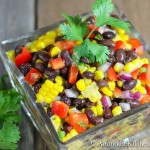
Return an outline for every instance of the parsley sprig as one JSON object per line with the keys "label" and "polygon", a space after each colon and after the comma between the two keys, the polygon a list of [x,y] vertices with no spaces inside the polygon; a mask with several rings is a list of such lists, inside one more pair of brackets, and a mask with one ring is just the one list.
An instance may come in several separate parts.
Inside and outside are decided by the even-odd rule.
{"label": "parsley sprig", "polygon": [[[95,30],[96,28],[105,25],[111,25],[111,26],[120,28],[126,31],[129,31],[130,25],[129,23],[123,21],[116,18],[111,17],[110,14],[111,13],[112,13],[114,9],[114,4],[113,6],[112,0],[95,0],[97,1],[93,4],[92,9],[93,14],[95,17],[95,26],[93,30],[89,33],[88,32],[88,26],[86,21],[84,20],[79,16],[78,15],[74,17],[64,14],[62,15],[67,19],[68,23],[64,23],[60,25],[60,29],[63,35],[65,40],[81,40],[82,42],[83,43],[79,46],[76,46],[74,49],[73,56],[73,60],[78,64],[80,60],[81,57],[86,57],[89,59],[90,63],[97,62],[100,64],[101,64],[107,61],[110,51],[109,51],[108,47],[98,44],[96,44],[92,43],[89,39],[92,34]],[[87,35],[87,37],[85,40],[85,35]]]}

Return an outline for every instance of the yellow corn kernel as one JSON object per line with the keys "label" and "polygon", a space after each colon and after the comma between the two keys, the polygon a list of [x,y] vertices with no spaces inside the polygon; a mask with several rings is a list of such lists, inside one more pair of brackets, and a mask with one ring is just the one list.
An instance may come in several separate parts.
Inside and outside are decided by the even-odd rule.
{"label": "yellow corn kernel", "polygon": [[124,43],[126,44],[126,48],[127,50],[131,50],[132,49],[132,45],[128,43]]}
{"label": "yellow corn kernel", "polygon": [[120,28],[116,28],[116,29],[118,33],[118,34],[123,35],[125,34],[125,30],[124,30]]}
{"label": "yellow corn kernel", "polygon": [[50,93],[45,94],[48,96],[46,97],[48,97],[53,100],[54,100],[56,96],[55,96]]}
{"label": "yellow corn kernel", "polygon": [[31,45],[29,50],[30,50],[31,53],[33,53],[38,51],[35,46],[36,45]]}
{"label": "yellow corn kernel", "polygon": [[114,91],[116,85],[115,81],[108,81],[108,83],[110,91]]}
{"label": "yellow corn kernel", "polygon": [[78,46],[82,44],[83,41],[81,40],[77,40],[76,42],[76,46],[77,44]]}
{"label": "yellow corn kernel", "polygon": [[122,109],[121,106],[115,106],[117,107],[113,108],[112,112],[113,116],[116,116],[121,114],[122,113]]}
{"label": "yellow corn kernel", "polygon": [[40,103],[44,102],[44,100],[43,95],[42,95],[39,93],[36,94],[37,102],[42,102]]}
{"label": "yellow corn kernel", "polygon": [[8,57],[12,60],[10,61],[13,61],[14,63],[15,57],[14,50],[11,50],[7,52]]}
{"label": "yellow corn kernel", "polygon": [[46,91],[45,91],[41,88],[40,87],[39,92],[40,94],[44,96],[46,95]]}
{"label": "yellow corn kernel", "polygon": [[109,87],[104,87],[100,89],[104,94],[110,97],[112,97],[113,93],[107,88]]}
{"label": "yellow corn kernel", "polygon": [[36,63],[41,62],[43,61],[41,59],[37,59],[36,62]]}
{"label": "yellow corn kernel", "polygon": [[56,31],[50,31],[45,34],[51,38],[55,38],[54,39],[58,36],[57,35]]}
{"label": "yellow corn kernel", "polygon": [[64,79],[60,76],[56,76],[55,81],[57,83],[60,85],[62,85],[64,83]]}
{"label": "yellow corn kernel", "polygon": [[142,86],[140,86],[136,87],[137,90],[143,94],[146,94],[147,93],[146,89]]}
{"label": "yellow corn kernel", "polygon": [[66,142],[68,139],[65,137],[63,137],[62,140],[62,142]]}
{"label": "yellow corn kernel", "polygon": [[136,66],[131,62],[127,63],[124,67],[124,71],[128,73],[129,73],[133,72],[136,68]]}
{"label": "yellow corn kernel", "polygon": [[78,98],[80,99],[84,99],[84,96],[83,95],[79,95]]}
{"label": "yellow corn kernel", "polygon": [[56,97],[59,93],[60,92],[56,92],[58,91],[52,89],[51,91],[50,89],[50,93],[54,96]]}
{"label": "yellow corn kernel", "polygon": [[82,92],[83,91],[84,91],[86,87],[85,84],[84,79],[81,79],[77,81],[76,84],[77,89]]}
{"label": "yellow corn kernel", "polygon": [[104,112],[103,107],[100,105],[98,105],[96,106],[97,112],[98,117],[99,115],[102,116]]}
{"label": "yellow corn kernel", "polygon": [[55,83],[53,87],[53,89],[59,92],[60,94],[64,89],[64,87],[56,83]]}
{"label": "yellow corn kernel", "polygon": [[96,69],[96,67],[88,67],[87,71],[94,73]]}
{"label": "yellow corn kernel", "polygon": [[45,37],[47,36],[43,35],[39,37],[38,40],[42,40],[46,38]]}
{"label": "yellow corn kernel", "polygon": [[48,80],[46,80],[45,83],[44,83],[47,88],[52,89],[54,85],[54,83],[52,81]]}
{"label": "yellow corn kernel", "polygon": [[69,132],[66,136],[66,137],[68,140],[72,138],[71,134]]}
{"label": "yellow corn kernel", "polygon": [[84,107],[81,111],[83,114],[85,112],[85,108]]}
{"label": "yellow corn kernel", "polygon": [[121,72],[123,70],[124,66],[122,63],[117,62],[114,66],[114,70],[117,72]]}
{"label": "yellow corn kernel", "polygon": [[97,81],[104,78],[104,73],[100,70],[96,70],[98,71],[95,71],[94,75],[94,79]]}
{"label": "yellow corn kernel", "polygon": [[84,78],[85,85],[88,86],[86,85],[91,85],[92,84],[92,80],[87,78]]}
{"label": "yellow corn kernel", "polygon": [[135,88],[134,88],[130,91],[134,93],[138,90]]}
{"label": "yellow corn kernel", "polygon": [[141,68],[143,64],[141,59],[139,58],[135,59],[131,62],[135,65],[135,69],[140,68]]}
{"label": "yellow corn kernel", "polygon": [[53,47],[50,51],[49,53],[51,57],[57,56],[61,51],[58,47]]}
{"label": "yellow corn kernel", "polygon": [[92,40],[92,43],[97,44],[97,41],[96,40]]}
{"label": "yellow corn kernel", "polygon": [[41,88],[43,91],[48,92],[49,90],[45,85],[44,83]]}
{"label": "yellow corn kernel", "polygon": [[48,103],[49,105],[52,101],[53,100],[48,97],[49,96],[44,96],[44,102]]}
{"label": "yellow corn kernel", "polygon": [[135,88],[138,88],[136,87],[141,86],[141,82],[138,78],[137,81]]}
{"label": "yellow corn kernel", "polygon": [[39,50],[40,50],[46,47],[45,42],[41,41],[43,40],[38,40],[35,45],[36,49]]}
{"label": "yellow corn kernel", "polygon": [[129,35],[125,34],[120,37],[125,41],[129,40]]}
{"label": "yellow corn kernel", "polygon": [[97,110],[95,106],[92,106],[90,109],[92,110],[95,116],[97,116]]}
{"label": "yellow corn kernel", "polygon": [[149,64],[149,62],[147,58],[143,58],[141,59],[142,63],[143,64]]}
{"label": "yellow corn kernel", "polygon": [[74,136],[78,135],[77,131],[74,129],[73,128],[70,132],[71,136],[74,137]]}
{"label": "yellow corn kernel", "polygon": [[44,44],[45,42],[46,46],[53,44],[55,41],[55,39],[51,38],[50,38],[46,36],[45,40],[44,38]]}
{"label": "yellow corn kernel", "polygon": [[47,108],[49,107],[44,107],[45,112],[47,112]]}
{"label": "yellow corn kernel", "polygon": [[118,86],[121,87],[123,86],[123,82],[120,80],[118,80],[117,83]]}

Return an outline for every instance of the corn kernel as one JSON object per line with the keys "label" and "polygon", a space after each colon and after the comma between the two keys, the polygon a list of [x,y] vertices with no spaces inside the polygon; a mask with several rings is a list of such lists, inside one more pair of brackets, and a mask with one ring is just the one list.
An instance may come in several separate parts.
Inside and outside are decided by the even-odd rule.
{"label": "corn kernel", "polygon": [[62,140],[62,142],[66,142],[68,139],[65,137],[63,137]]}
{"label": "corn kernel", "polygon": [[137,81],[135,88],[138,88],[136,87],[141,86],[141,82],[138,78]]}
{"label": "corn kernel", "polygon": [[74,137],[74,136],[78,135],[77,131],[74,129],[73,128],[70,132],[71,136]]}
{"label": "corn kernel", "polygon": [[64,83],[64,79],[60,76],[56,76],[55,81],[57,83],[60,85],[62,85]]}
{"label": "corn kernel", "polygon": [[84,96],[83,95],[79,95],[78,98],[80,99],[84,99]]}
{"label": "corn kernel", "polygon": [[64,87],[56,83],[55,83],[53,87],[53,89],[59,92],[60,94],[64,89]]}
{"label": "corn kernel", "polygon": [[122,113],[122,109],[121,106],[115,106],[117,107],[113,108],[112,112],[113,116],[116,116],[121,114]]}
{"label": "corn kernel", "polygon": [[124,66],[122,63],[117,62],[114,66],[114,70],[117,72],[121,72],[123,70]]}
{"label": "corn kernel", "polygon": [[44,83],[41,88],[43,91],[48,92],[49,90],[45,85]]}
{"label": "corn kernel", "polygon": [[125,34],[125,30],[124,30],[120,28],[116,28],[116,29],[118,33],[118,34],[123,35]]}
{"label": "corn kernel", "polygon": [[82,44],[83,41],[81,40],[77,40],[76,42],[76,46],[77,44],[78,46]]}
{"label": "corn kernel", "polygon": [[142,86],[140,86],[136,87],[137,90],[143,94],[146,94],[147,93],[146,89]]}
{"label": "corn kernel", "polygon": [[50,89],[50,93],[54,96],[56,97],[59,93],[58,91],[52,89],[51,91]]}
{"label": "corn kernel", "polygon": [[95,106],[92,106],[90,109],[92,110],[95,116],[97,116],[97,110]]}
{"label": "corn kernel", "polygon": [[127,51],[128,50],[131,50],[132,49],[132,45],[128,43],[125,42],[126,46]]}
{"label": "corn kernel", "polygon": [[110,91],[114,91],[116,84],[114,81],[108,81],[108,83]]}
{"label": "corn kernel", "polygon": [[14,61],[15,59],[15,55],[14,50],[11,50],[7,52],[8,57],[12,60],[11,61],[15,62]]}
{"label": "corn kernel", "polygon": [[49,53],[51,57],[57,56],[61,51],[58,47],[53,47],[50,51]]}
{"label": "corn kernel", "polygon": [[36,49],[39,50],[44,49],[46,45],[44,44],[46,43],[40,40],[38,40],[35,45]]}
{"label": "corn kernel", "polygon": [[52,89],[54,84],[52,81],[48,80],[45,81],[45,86],[50,89]]}
{"label": "corn kernel", "polygon": [[52,101],[53,100],[48,97],[49,96],[44,96],[44,102],[48,103],[49,105]]}
{"label": "corn kernel", "polygon": [[48,97],[53,100],[54,100],[56,96],[55,96],[50,93],[45,94],[48,96],[46,97]]}
{"label": "corn kernel", "polygon": [[149,62],[147,58],[143,58],[141,59],[142,63],[143,64],[149,64]]}
{"label": "corn kernel", "polygon": [[97,41],[96,40],[92,40],[92,43],[97,44]]}
{"label": "corn kernel", "polygon": [[129,40],[129,35],[125,34],[120,37],[125,41]]}
{"label": "corn kernel", "polygon": [[96,67],[88,67],[87,71],[94,73],[96,69]]}
{"label": "corn kernel", "polygon": [[84,79],[81,79],[77,81],[76,84],[77,89],[82,92],[83,91],[85,90],[85,84]]}
{"label": "corn kernel", "polygon": [[45,40],[44,38],[44,44],[45,42],[46,46],[53,44],[55,41],[55,39],[50,38],[46,36]]}
{"label": "corn kernel", "polygon": [[50,37],[55,39],[57,37],[57,33],[54,31],[50,31],[45,34]]}
{"label": "corn kernel", "polygon": [[81,111],[83,114],[85,112],[85,108],[84,107]]}
{"label": "corn kernel", "polygon": [[120,80],[118,80],[117,83],[118,86],[121,87],[123,86],[123,82]]}
{"label": "corn kernel", "polygon": [[124,67],[124,71],[128,73],[129,73],[133,72],[136,68],[136,66],[131,62],[127,63]]}
{"label": "corn kernel", "polygon": [[37,52],[37,50],[35,46],[36,45],[31,45],[29,50],[30,50],[31,53]]}
{"label": "corn kernel", "polygon": [[139,58],[135,59],[131,62],[135,65],[136,69],[138,68],[141,68],[143,64],[141,59]]}
{"label": "corn kernel", "polygon": [[109,87],[104,87],[100,89],[104,94],[110,97],[112,97],[113,93],[107,88]]}
{"label": "corn kernel", "polygon": [[138,90],[135,88],[134,88],[130,91],[134,93]]}
{"label": "corn kernel", "polygon": [[40,87],[39,92],[40,94],[44,96],[46,95],[46,91],[45,91],[41,88]]}
{"label": "corn kernel", "polygon": [[96,106],[97,112],[98,117],[99,115],[102,116],[104,112],[103,107],[100,105],[98,105]]}
{"label": "corn kernel", "polygon": [[42,40],[46,38],[45,37],[47,36],[43,35],[39,37],[38,40]]}
{"label": "corn kernel", "polygon": [[97,81],[104,78],[104,74],[101,70],[97,70],[96,72],[95,70],[94,79]]}
{"label": "corn kernel", "polygon": [[42,102],[40,103],[44,102],[44,100],[43,95],[42,95],[39,93],[36,94],[37,102]]}
{"label": "corn kernel", "polygon": [[86,85],[91,85],[92,84],[92,80],[87,78],[84,78],[85,85],[88,86]]}

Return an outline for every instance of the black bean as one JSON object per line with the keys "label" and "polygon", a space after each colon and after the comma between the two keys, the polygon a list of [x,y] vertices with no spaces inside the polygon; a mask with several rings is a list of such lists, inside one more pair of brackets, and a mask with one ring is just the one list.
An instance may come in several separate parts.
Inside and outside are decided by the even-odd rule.
{"label": "black bean", "polygon": [[104,122],[104,118],[102,116],[99,116],[95,117],[95,123],[96,125],[101,123]]}
{"label": "black bean", "polygon": [[111,39],[115,38],[116,35],[112,32],[110,31],[106,31],[108,32],[105,32],[101,35],[103,35],[103,38],[107,39]]}
{"label": "black bean", "polygon": [[61,56],[65,61],[65,65],[68,67],[70,67],[72,63],[72,58],[71,60],[70,54],[68,50],[64,50],[61,52]]}
{"label": "black bean", "polygon": [[78,90],[76,86],[76,84],[73,84],[71,88],[73,90],[77,91]]}
{"label": "black bean", "polygon": [[108,86],[108,81],[106,80],[99,80],[98,82],[97,80],[97,85],[101,88],[107,86]]}
{"label": "black bean", "polygon": [[71,99],[65,96],[62,96],[61,100],[66,104],[69,106],[71,105]]}
{"label": "black bean", "polygon": [[15,57],[22,52],[23,45],[18,45],[17,47],[16,45],[15,52]]}
{"label": "black bean", "polygon": [[72,84],[71,84],[67,81],[66,80],[64,85],[66,89],[70,89],[72,86]]}
{"label": "black bean", "polygon": [[71,105],[77,107],[77,109],[81,110],[85,105],[86,101],[87,100],[81,99],[75,98],[77,99],[73,99],[71,102]]}
{"label": "black bean", "polygon": [[50,56],[44,51],[40,51],[38,54],[39,60],[40,58],[43,62],[48,63],[48,62],[50,58]]}
{"label": "black bean", "polygon": [[62,69],[61,67],[60,72],[65,75],[66,74],[68,73],[68,68],[66,67],[63,68]]}
{"label": "black bean", "polygon": [[53,75],[56,76],[60,74],[60,70],[55,70],[51,68],[47,68],[45,69],[45,73],[48,77],[49,76]]}
{"label": "black bean", "polygon": [[24,76],[28,75],[27,74],[31,69],[31,64],[29,63],[24,63],[26,64],[22,64],[19,68],[19,69]]}
{"label": "black bean", "polygon": [[60,97],[65,96],[65,92],[64,91],[60,93],[59,94]]}
{"label": "black bean", "polygon": [[116,107],[117,105],[118,107],[118,103],[117,102],[113,102],[111,108],[112,109]]}
{"label": "black bean", "polygon": [[51,113],[51,108],[49,106],[47,109],[47,114],[49,118],[53,116],[52,111]]}
{"label": "black bean", "polygon": [[94,16],[91,16],[86,19],[86,20],[88,24],[94,24],[95,23],[95,19]]}
{"label": "black bean", "polygon": [[86,114],[88,119],[90,122],[90,123],[95,125],[95,116],[92,110],[88,109],[85,109],[85,114]]}
{"label": "black bean", "polygon": [[35,63],[34,67],[42,73],[45,71],[46,67],[44,63],[38,62],[36,63]]}
{"label": "black bean", "polygon": [[116,51],[116,55],[114,56],[116,56],[116,60],[119,62],[123,63],[126,57],[126,53],[125,50],[121,49],[119,49]]}
{"label": "black bean", "polygon": [[64,122],[63,125],[63,131],[67,132],[65,133],[70,133],[71,129],[72,131],[72,126],[71,126],[66,122]]}
{"label": "black bean", "polygon": [[106,107],[104,110],[104,118],[107,119],[108,119],[113,117],[111,110],[111,109]]}
{"label": "black bean", "polygon": [[49,52],[54,46],[52,45],[48,45],[45,49],[45,51]]}
{"label": "black bean", "polygon": [[87,71],[86,71],[81,75],[85,78],[92,79],[94,78],[94,73]]}
{"label": "black bean", "polygon": [[131,90],[136,86],[137,82],[137,80],[132,79],[129,81],[127,81],[123,83],[123,88],[122,86],[123,90]]}
{"label": "black bean", "polygon": [[34,53],[34,54],[32,58],[32,64],[34,64],[39,57],[38,54],[38,52]]}
{"label": "black bean", "polygon": [[39,82],[38,84],[34,84],[34,92],[37,93],[38,93],[40,88],[41,88],[41,84]]}
{"label": "black bean", "polygon": [[50,75],[49,77],[48,75],[48,80],[52,81],[53,83],[55,79],[55,76],[54,75]]}
{"label": "black bean", "polygon": [[126,53],[126,57],[124,61],[126,63],[130,62],[137,58],[138,57],[137,53],[131,50],[125,51]]}
{"label": "black bean", "polygon": [[85,106],[87,107],[85,108],[92,108],[90,107],[95,106],[95,103],[91,102],[90,100],[86,100]]}
{"label": "black bean", "polygon": [[79,60],[87,64],[89,64],[89,59],[85,57],[83,57]]}
{"label": "black bean", "polygon": [[115,57],[116,56],[113,56],[109,58],[108,61],[109,62],[113,64],[115,64],[117,61]]}
{"label": "black bean", "polygon": [[131,108],[133,108],[137,107],[141,105],[139,100],[133,100],[135,99],[131,100],[133,99],[127,99],[126,102],[130,104]]}
{"label": "black bean", "polygon": [[109,58],[114,56],[115,54],[114,47],[109,47],[110,52],[109,57]]}
{"label": "black bean", "polygon": [[64,39],[63,40],[64,36],[57,36],[55,40],[56,42],[59,41],[63,41]]}
{"label": "black bean", "polygon": [[102,41],[101,44],[108,47],[115,47],[115,42],[113,42],[113,41],[109,39],[106,39]]}

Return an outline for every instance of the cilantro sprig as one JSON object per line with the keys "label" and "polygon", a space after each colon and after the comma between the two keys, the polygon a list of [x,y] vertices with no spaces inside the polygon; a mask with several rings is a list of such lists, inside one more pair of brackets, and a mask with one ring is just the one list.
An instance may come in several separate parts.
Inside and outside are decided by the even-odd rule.
{"label": "cilantro sprig", "polygon": [[[74,49],[73,55],[72,55],[74,62],[76,62],[78,65],[81,57],[86,57],[89,59],[90,63],[97,62],[100,64],[106,62],[110,53],[108,47],[98,44],[96,44],[92,43],[89,39],[92,34],[95,30],[96,28],[105,25],[111,25],[111,26],[120,28],[126,31],[129,31],[130,25],[129,23],[123,21],[116,18],[111,17],[110,14],[111,13],[112,13],[114,9],[114,4],[113,6],[112,0],[95,0],[97,1],[93,4],[92,9],[93,16],[95,17],[95,26],[91,32],[89,34],[88,30],[88,26],[86,20],[84,20],[79,16],[78,15],[74,17],[64,14],[62,15],[67,19],[68,23],[64,23],[59,26],[61,31],[64,36],[64,39],[67,40],[81,40],[82,42],[83,43],[79,46],[76,46]],[[85,37],[86,34],[86,39]]]}
{"label": "cilantro sprig", "polygon": [[4,77],[3,77],[1,78],[0,79],[0,83],[3,83],[3,87],[1,84],[0,89],[0,149],[7,149],[5,150],[11,149],[13,150],[17,148],[17,142],[18,142],[20,138],[20,134],[19,127],[15,124],[18,123],[20,121],[20,117],[17,113],[21,106],[20,103],[20,99],[21,99],[18,92],[17,92],[13,89],[4,89],[6,84]]}

